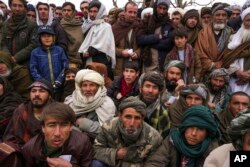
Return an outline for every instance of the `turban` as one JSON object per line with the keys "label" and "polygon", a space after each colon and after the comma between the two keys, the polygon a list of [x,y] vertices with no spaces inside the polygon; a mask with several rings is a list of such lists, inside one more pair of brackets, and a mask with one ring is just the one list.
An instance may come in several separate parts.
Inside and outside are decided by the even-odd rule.
{"label": "turban", "polygon": [[241,14],[241,19],[244,20],[244,19],[250,12],[250,7],[246,8]]}
{"label": "turban", "polygon": [[209,94],[207,89],[205,85],[203,84],[191,84],[187,86],[181,90],[180,94],[185,96],[191,94],[195,94],[202,98],[204,101],[208,101],[209,99]]}
{"label": "turban", "polygon": [[201,17],[207,14],[210,15],[212,15],[212,12],[210,7],[204,7],[202,8],[200,14],[201,12],[200,16],[201,14]]}
{"label": "turban", "polygon": [[215,4],[213,5],[211,11],[212,9],[212,13],[214,16],[215,12],[217,12],[219,10],[224,10],[227,14],[231,14],[230,13],[228,6],[226,6],[226,5],[222,3],[217,3],[219,4]]}
{"label": "turban", "polygon": [[182,23],[185,24],[188,19],[188,18],[192,17],[196,17],[198,21],[199,19],[199,15],[198,10],[194,9],[190,9],[192,10],[188,10],[184,15],[182,19]]}
{"label": "turban", "polygon": [[139,83],[143,84],[146,80],[147,81],[151,82],[157,85],[160,91],[162,91],[165,86],[165,83],[163,75],[160,73],[153,71],[154,72],[149,72],[142,75],[141,77],[144,77],[139,79],[142,79],[142,82]]}
{"label": "turban", "polygon": [[170,0],[158,0],[157,2],[157,6],[160,5],[166,5],[169,9],[170,4]]}
{"label": "turban", "polygon": [[136,97],[135,96],[131,96],[127,98],[123,100],[122,100],[119,106],[119,110],[120,112],[127,108],[132,108],[136,110],[138,112],[144,117],[146,114],[146,104],[140,100]]}
{"label": "turban", "polygon": [[183,73],[184,73],[186,69],[186,65],[181,61],[177,60],[173,60],[171,61],[167,64],[166,64],[164,69],[165,71],[165,72],[171,67],[176,67],[180,69],[183,75]]}
{"label": "turban", "polygon": [[93,70],[88,69],[85,69],[78,71],[75,78],[76,86],[76,88],[80,88],[81,86],[80,84],[84,81],[90,81],[95,83],[100,86],[104,86],[104,77],[102,76],[97,72]]}
{"label": "turban", "polygon": [[229,74],[225,68],[219,68],[221,69],[216,69],[211,72],[209,77],[210,79],[216,77],[223,77],[225,82],[228,83],[230,78]]}
{"label": "turban", "polygon": [[246,109],[248,110],[241,111],[236,118],[234,118],[231,122],[230,126],[227,130],[228,133],[236,150],[240,151],[242,150],[243,142],[242,136],[244,136],[249,129],[250,131],[250,109]]}
{"label": "turban", "polygon": [[207,129],[209,132],[209,136],[213,138],[217,138],[220,137],[220,133],[219,130],[218,125],[214,116],[211,111],[206,107],[201,105],[197,105],[190,108],[184,113],[183,117],[182,122],[179,129],[180,129],[181,133],[185,133],[184,132],[187,127],[198,127]]}
{"label": "turban", "polygon": [[143,9],[141,13],[141,19],[144,19],[144,15],[147,14],[148,14],[152,15],[153,13],[153,8],[149,7],[144,9]]}

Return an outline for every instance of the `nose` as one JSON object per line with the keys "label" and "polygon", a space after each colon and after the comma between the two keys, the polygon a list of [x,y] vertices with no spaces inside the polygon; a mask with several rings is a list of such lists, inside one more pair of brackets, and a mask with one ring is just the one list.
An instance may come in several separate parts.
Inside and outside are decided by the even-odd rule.
{"label": "nose", "polygon": [[240,111],[244,109],[244,105],[243,104],[239,104],[239,111]]}
{"label": "nose", "polygon": [[57,125],[54,130],[54,134],[55,136],[59,136],[60,134],[60,125]]}
{"label": "nose", "polygon": [[131,127],[134,127],[135,120],[136,119],[132,118],[129,123],[130,128]]}
{"label": "nose", "polygon": [[195,136],[197,132],[197,128],[195,126],[192,130],[191,134],[194,136]]}

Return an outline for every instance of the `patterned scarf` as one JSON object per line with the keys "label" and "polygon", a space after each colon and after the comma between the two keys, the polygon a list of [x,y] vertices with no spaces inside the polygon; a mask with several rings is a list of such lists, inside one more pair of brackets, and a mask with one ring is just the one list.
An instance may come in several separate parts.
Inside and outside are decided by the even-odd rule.
{"label": "patterned scarf", "polygon": [[120,87],[121,85],[121,91],[120,89],[122,96],[126,96],[131,90],[133,85],[131,84],[132,85],[127,85],[125,79],[123,78],[122,78],[121,83]]}

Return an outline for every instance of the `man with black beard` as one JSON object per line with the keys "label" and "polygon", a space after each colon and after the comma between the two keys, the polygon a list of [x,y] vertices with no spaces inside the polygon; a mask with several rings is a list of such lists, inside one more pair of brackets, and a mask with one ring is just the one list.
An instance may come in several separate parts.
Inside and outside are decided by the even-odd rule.
{"label": "man with black beard", "polygon": [[227,6],[225,4],[221,3],[217,3],[212,6],[212,15],[213,17],[212,22],[210,25],[203,27],[203,29],[199,32],[197,40],[195,46],[198,56],[199,55],[202,67],[202,71],[200,76],[203,76],[205,74],[207,75],[203,77],[205,82],[206,81],[209,74],[213,69],[216,69],[221,68],[222,64],[222,60],[223,52],[227,45],[230,37],[233,32],[233,30],[229,27],[226,24],[228,16],[227,10]]}
{"label": "man with black beard", "polygon": [[0,166],[11,166],[16,167],[22,165],[20,154],[20,150],[23,145],[28,142],[31,138],[40,133],[42,128],[41,123],[41,118],[43,109],[46,105],[50,104],[53,100],[52,98],[53,94],[53,87],[49,81],[43,80],[37,80],[30,85],[28,89],[30,90],[30,100],[26,102],[19,105],[15,111],[7,127],[3,136],[3,143],[0,144],[0,153],[2,156],[0,162]]}
{"label": "man with black beard", "polygon": [[147,73],[142,75],[141,81],[139,88],[140,93],[137,97],[141,100],[147,105],[145,119],[144,117],[145,122],[146,122],[157,130],[158,130],[160,134],[164,137],[167,135],[170,127],[170,124],[168,110],[164,104],[161,100],[161,95],[164,90],[164,86],[165,84],[163,75],[157,72],[149,72]]}
{"label": "man with black beard", "polygon": [[119,117],[114,118],[106,122],[102,127],[101,131],[97,137],[95,141],[94,148],[94,160],[92,165],[96,167],[111,166],[121,166],[125,167],[132,166],[142,166],[147,158],[150,157],[159,146],[161,144],[162,138],[158,132],[153,128],[146,123],[143,120],[146,115],[146,105],[140,100],[134,96],[130,96],[122,101],[119,106]]}
{"label": "man with black beard", "polygon": [[208,107],[212,110],[217,111],[215,112],[220,112],[224,109],[226,108],[230,96],[230,92],[228,88],[229,76],[229,74],[227,70],[223,68],[219,68],[221,69],[217,69],[213,70],[209,77],[208,81],[206,85],[208,89],[210,97],[210,99],[208,103]]}

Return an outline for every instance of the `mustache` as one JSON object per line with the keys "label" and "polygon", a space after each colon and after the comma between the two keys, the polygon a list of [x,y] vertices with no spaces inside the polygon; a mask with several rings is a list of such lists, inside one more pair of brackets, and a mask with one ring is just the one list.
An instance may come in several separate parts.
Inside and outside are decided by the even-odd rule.
{"label": "mustache", "polygon": [[35,97],[31,100],[43,100],[39,97]]}

